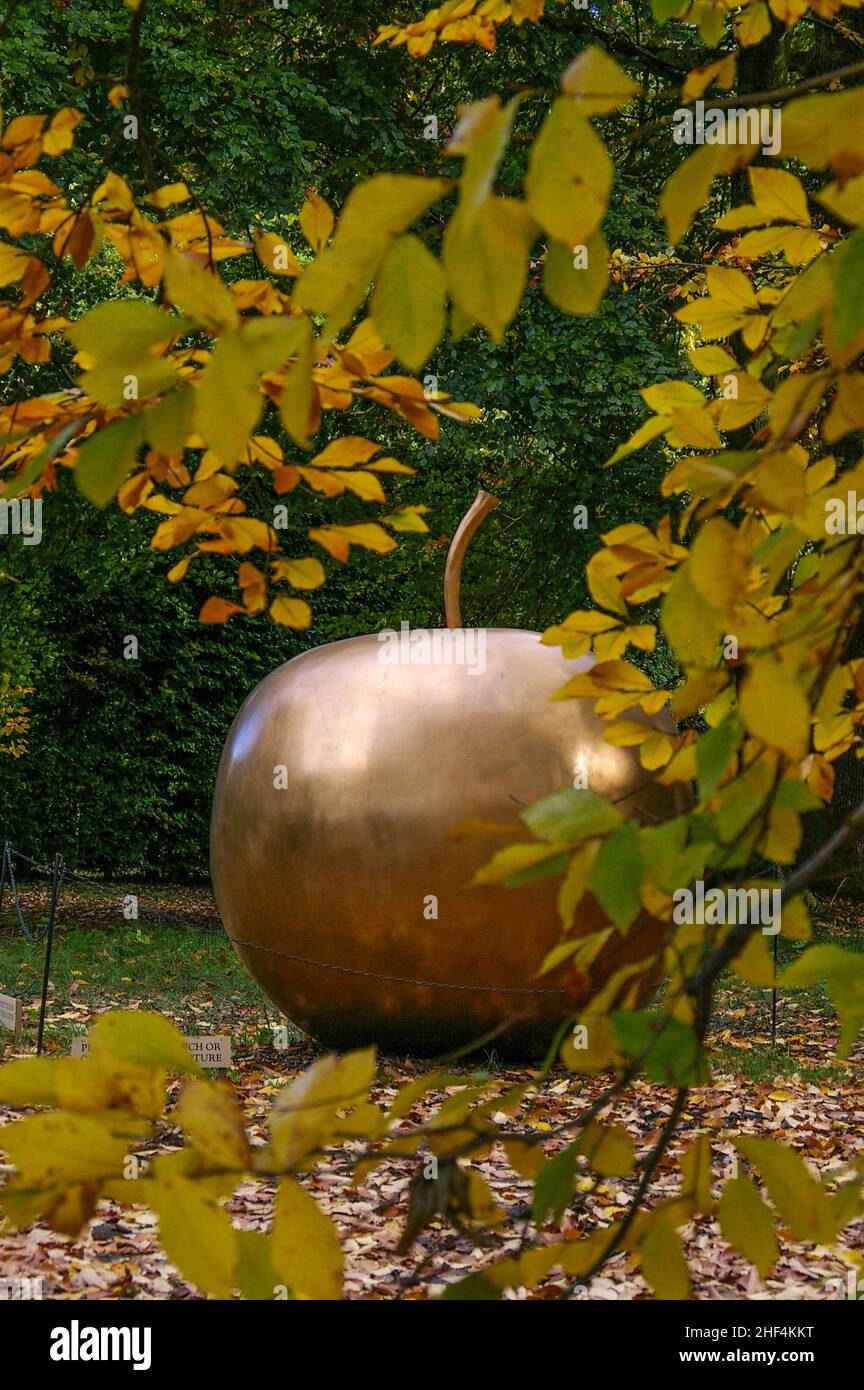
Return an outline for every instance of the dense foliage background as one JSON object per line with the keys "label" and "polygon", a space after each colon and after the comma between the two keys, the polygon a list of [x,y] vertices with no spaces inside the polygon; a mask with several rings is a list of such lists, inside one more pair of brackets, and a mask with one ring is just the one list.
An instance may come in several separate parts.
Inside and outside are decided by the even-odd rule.
{"label": "dense foliage background", "polygon": [[[5,540],[2,567],[15,581],[0,584],[0,644],[14,683],[32,688],[27,756],[0,758],[0,835],[39,860],[59,848],[71,864],[96,870],[190,878],[205,874],[210,797],[221,744],[241,700],[269,669],[308,646],[400,623],[431,627],[443,622],[442,575],[448,540],[479,485],[500,493],[503,503],[478,536],[466,567],[463,606],[467,623],[541,628],[585,599],[583,569],[599,533],[624,520],[656,517],[660,449],[604,474],[601,462],[641,419],[640,384],[681,373],[678,331],[664,307],[676,279],[659,270],[637,295],[618,282],[590,320],[568,319],[551,309],[536,286],[499,348],[482,335],[441,349],[428,367],[443,390],[483,406],[485,418],[469,431],[447,421],[439,444],[428,443],[394,421],[382,437],[418,474],[401,485],[402,500],[428,504],[429,537],[407,537],[393,555],[354,558],[314,597],[315,623],[308,634],[289,634],[261,622],[202,628],[195,618],[209,587],[206,563],[178,590],[164,582],[171,560],[148,549],[155,518],[94,511],[70,486],[45,501],[45,537],[38,547]],[[447,165],[441,151],[459,103],[520,86],[548,84],[585,41],[604,42],[648,86],[674,87],[701,51],[677,25],[675,35],[657,29],[643,0],[555,10],[542,26],[504,27],[495,59],[474,47],[439,45],[424,63],[370,44],[382,7],[373,0],[297,0],[281,11],[245,0],[173,0],[150,14],[141,85],[165,177],[184,176],[228,230],[244,236],[252,224],[292,231],[305,189],[315,187],[338,209],[357,178],[392,168],[431,173]],[[76,141],[71,187],[90,184],[104,155],[105,91],[122,78],[128,10],[116,0],[57,0],[56,5],[14,6],[0,53],[0,101],[9,114],[73,104],[89,115]],[[669,144],[630,143],[623,123],[608,240],[631,256],[665,250],[663,229],[648,213],[669,171]],[[846,58],[845,41],[807,22],[767,52],[744,53],[765,80],[804,71],[816,47]],[[70,318],[108,295],[119,264],[109,248],[81,276],[66,268]],[[43,391],[68,382],[61,351],[37,381]],[[112,168],[138,178],[136,150],[112,151]],[[20,364],[2,379],[2,391],[14,397],[23,385]],[[123,658],[125,636],[138,637],[138,660]],[[439,143],[423,138],[430,114],[439,122]],[[572,525],[577,504],[588,508],[587,530]],[[707,248],[692,245],[678,254],[697,260]]]}

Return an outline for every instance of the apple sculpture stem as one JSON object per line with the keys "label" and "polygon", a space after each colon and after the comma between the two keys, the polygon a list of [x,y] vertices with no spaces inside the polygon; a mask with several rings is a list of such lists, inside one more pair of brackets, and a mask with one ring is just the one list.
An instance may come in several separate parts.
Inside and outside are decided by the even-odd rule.
{"label": "apple sculpture stem", "polygon": [[455,532],[447,556],[444,580],[445,609],[447,625],[450,629],[462,628],[462,621],[460,604],[461,570],[465,554],[476,531],[484,519],[498,504],[499,498],[481,489]]}
{"label": "apple sculpture stem", "polygon": [[[299,1026],[329,1046],[353,1048],[376,1043],[390,1050],[434,1057],[494,1036],[496,1052],[517,1057],[542,1056],[567,1017],[576,1014],[616,970],[655,956],[664,927],[644,911],[625,936],[614,930],[581,983],[537,971],[560,936],[556,877],[540,879],[511,890],[500,884],[470,885],[501,841],[450,833],[459,822],[494,822],[512,827],[512,840],[528,838],[519,812],[546,794],[585,784],[630,816],[652,824],[684,811],[690,794],[681,786],[663,787],[642,769],[636,748],[611,746],[591,700],[555,701],[553,696],[594,658],[565,659],[560,649],[543,644],[538,633],[510,628],[462,628],[459,601],[461,563],[471,537],[497,500],[481,490],[457,530],[445,566],[446,629],[372,633],[310,649],[270,673],[247,698],[228,735],[217,775],[211,827],[211,866],[214,891],[226,930],[247,969],[274,1003]],[[578,937],[609,925],[592,895],[585,895],[571,932]],[[626,716],[655,728],[675,728],[664,714],[650,719],[638,708]]]}

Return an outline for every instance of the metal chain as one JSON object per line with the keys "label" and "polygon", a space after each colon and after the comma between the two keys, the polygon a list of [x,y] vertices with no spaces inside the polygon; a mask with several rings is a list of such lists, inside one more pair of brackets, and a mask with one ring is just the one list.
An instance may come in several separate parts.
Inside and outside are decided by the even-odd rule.
{"label": "metal chain", "polygon": [[14,852],[8,842],[5,849],[6,857],[6,864],[9,876],[10,886],[12,890],[13,900],[20,928],[28,941],[34,944],[37,938],[29,931],[24,920],[20,904],[17,885],[15,878],[12,857]]}
{"label": "metal chain", "polygon": [[421,987],[454,991],[517,995],[563,996],[567,994],[567,990],[522,987],[488,986],[460,984],[403,977],[319,961],[229,936],[228,939],[235,945],[282,957],[302,964],[356,976]]}
{"label": "metal chain", "polygon": [[[147,907],[139,904],[138,910],[139,914],[187,931],[197,931],[214,936],[225,936],[222,928],[187,922],[181,918],[160,908]],[[6,860],[18,918],[22,930],[29,941],[34,942],[38,939],[28,931],[22,917],[12,863],[12,856],[47,875],[53,875],[53,870],[44,866],[8,845]],[[60,873],[60,880],[75,881],[93,888],[105,896],[116,900],[116,890],[100,881],[77,873],[61,864]]]}

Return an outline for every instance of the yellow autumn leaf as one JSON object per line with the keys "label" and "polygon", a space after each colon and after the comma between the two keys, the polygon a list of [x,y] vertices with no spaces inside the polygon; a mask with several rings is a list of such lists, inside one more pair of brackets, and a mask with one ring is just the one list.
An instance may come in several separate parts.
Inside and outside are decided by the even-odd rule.
{"label": "yellow autumn leaf", "polygon": [[219,624],[223,623],[236,613],[242,613],[246,611],[243,606],[217,596],[213,596],[206,600],[199,613],[199,622],[207,624]]}
{"label": "yellow autumn leaf", "polygon": [[650,1226],[640,1248],[641,1269],[643,1276],[658,1298],[666,1300],[683,1300],[689,1297],[691,1286],[689,1270],[680,1239],[669,1216],[664,1212],[651,1213]]}
{"label": "yellow autumn leaf", "polygon": [[311,529],[308,533],[310,538],[325,549],[336,559],[344,562],[348,559],[349,549],[352,544],[384,555],[396,548],[396,542],[377,523],[366,523],[349,526],[330,525]]}
{"label": "yellow autumn leaf", "polygon": [[543,291],[549,301],[564,312],[576,315],[589,315],[595,311],[606,290],[610,278],[608,246],[602,232],[597,230],[584,246],[575,247],[553,240],[550,244],[543,270]]}
{"label": "yellow autumn leaf", "polygon": [[0,244],[0,286],[4,286],[21,280],[33,258],[23,251],[16,247]]}
{"label": "yellow autumn leaf", "polygon": [[764,1279],[778,1258],[779,1248],[774,1229],[774,1216],[749,1176],[743,1175],[730,1180],[725,1184],[718,1208],[718,1221],[724,1238],[753,1264]]}
{"label": "yellow autumn leaf", "polygon": [[215,273],[207,269],[191,257],[171,248],[166,254],[163,283],[168,299],[202,327],[215,334],[239,328],[240,316],[230,292]]}
{"label": "yellow autumn leaf", "polygon": [[172,1116],[185,1135],[210,1164],[219,1169],[242,1170],[250,1164],[250,1153],[242,1112],[233,1096],[224,1084],[206,1080],[192,1080],[185,1084]]}
{"label": "yellow autumn leaf", "polygon": [[318,253],[328,240],[332,232],[335,220],[333,212],[328,203],[315,191],[310,189],[307,193],[307,199],[300,210],[300,224],[307,241],[314,252]]}
{"label": "yellow autumn leaf", "polygon": [[209,363],[204,370],[197,388],[195,403],[195,426],[208,445],[229,466],[242,457],[263,411],[264,400],[259,388],[258,375],[239,334],[226,331],[221,334]]}
{"label": "yellow autumn leaf", "polygon": [[325,573],[321,562],[312,556],[304,559],[279,559],[273,562],[271,572],[275,580],[285,580],[296,589],[315,589],[325,582]]}
{"label": "yellow autumn leaf", "polygon": [[747,170],[755,205],[766,219],[788,221],[809,229],[810,221],[806,193],[798,178],[785,170],[764,166],[752,166]]}
{"label": "yellow autumn leaf", "polygon": [[626,104],[639,93],[640,88],[605,50],[592,45],[582,51],[571,63],[564,72],[561,79],[562,90],[577,102],[582,113],[586,115],[606,114]]}
{"label": "yellow autumn leaf", "polygon": [[472,880],[473,885],[483,885],[501,883],[510,876],[531,868],[551,858],[557,857],[562,851],[562,845],[532,842],[511,845],[495,853],[491,861],[477,870]]}
{"label": "yellow autumn leaf", "polygon": [[148,1185],[148,1202],[158,1215],[160,1242],[168,1258],[202,1293],[223,1299],[229,1298],[233,1287],[237,1261],[237,1240],[229,1214],[202,1190],[200,1182],[173,1175],[158,1180],[154,1178]]}
{"label": "yellow autumn leaf", "polygon": [[271,1259],[277,1278],[288,1287],[295,1298],[314,1300],[336,1300],[341,1296],[343,1277],[344,1255],[335,1227],[310,1194],[293,1178],[285,1177],[280,1184],[276,1199],[271,1240]]}
{"label": "yellow autumn leaf", "polygon": [[525,181],[525,189],[531,214],[551,236],[568,247],[586,245],[600,225],[606,210],[613,174],[612,163],[604,144],[576,105],[565,96],[553,104],[532,146]]}
{"label": "yellow autumn leaf", "polygon": [[184,181],[178,181],[162,187],[147,195],[145,201],[156,208],[161,210],[189,200],[191,196],[188,186]]}
{"label": "yellow autumn leaf", "polygon": [[66,151],[72,147],[74,138],[74,131],[85,118],[83,113],[73,108],[66,107],[57,112],[43,136],[43,153],[50,156],[56,156]]}
{"label": "yellow autumn leaf", "polygon": [[253,229],[253,239],[256,252],[263,265],[272,275],[296,276],[301,273],[302,267],[285,239],[274,233]]}
{"label": "yellow autumn leaf", "polygon": [[742,684],[739,699],[739,714],[748,731],[770,747],[775,748],[792,758],[803,758],[809,750],[811,716],[807,696],[800,684],[771,657],[755,659]]}
{"label": "yellow autumn leaf", "polygon": [[734,20],[736,36],[742,47],[750,47],[759,43],[771,32],[771,16],[765,0],[752,2],[735,15]]}
{"label": "yellow autumn leaf", "polygon": [[427,512],[428,508],[422,505],[406,506],[393,513],[383,516],[382,521],[393,530],[404,533],[428,533],[429,527],[423,519],[423,514]]}
{"label": "yellow autumn leaf", "polygon": [[245,561],[239,566],[238,577],[238,584],[242,592],[244,606],[250,614],[255,614],[263,611],[266,603],[266,583],[265,576],[251,562]]}
{"label": "yellow autumn leaf", "polygon": [[311,325],[308,320],[304,320],[301,339],[294,363],[289,370],[279,405],[280,419],[291,439],[303,449],[310,448],[309,432],[313,395],[312,371],[315,363],[317,351]]}
{"label": "yellow autumn leaf", "polygon": [[279,595],[272,602],[269,609],[270,616],[277,624],[301,630],[310,628],[312,620],[312,613],[308,604],[302,600],[290,598],[284,595]]}
{"label": "yellow autumn leaf", "polygon": [[9,1160],[19,1170],[18,1183],[23,1178],[31,1189],[48,1190],[80,1181],[95,1181],[119,1175],[133,1136],[123,1133],[121,1119],[110,1114],[89,1115],[58,1111],[29,1116],[5,1126],[3,1132],[3,1148]]}
{"label": "yellow autumn leaf", "polygon": [[704,406],[706,397],[693,384],[679,380],[663,382],[640,390],[641,397],[651,409],[662,414],[668,414],[672,409],[689,406]]}
{"label": "yellow autumn leaf", "polygon": [[665,222],[669,240],[675,246],[687,230],[696,214],[705,206],[715,176],[725,169],[727,162],[724,147],[717,145],[704,145],[698,148],[681,163],[667,180],[660,198],[659,206]]}
{"label": "yellow autumn leaf", "polygon": [[366,463],[378,453],[381,452],[382,446],[375,442],[359,436],[343,436],[333,441],[311,460],[312,465],[318,468],[329,468],[333,467],[346,468],[357,463]]}

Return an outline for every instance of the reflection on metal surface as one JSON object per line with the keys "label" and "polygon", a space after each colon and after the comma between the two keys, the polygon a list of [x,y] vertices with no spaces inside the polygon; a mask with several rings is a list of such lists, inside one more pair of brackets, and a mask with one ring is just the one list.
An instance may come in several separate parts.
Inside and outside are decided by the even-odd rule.
{"label": "reflection on metal surface", "polygon": [[[537,1052],[576,1003],[553,975],[535,980],[536,969],[559,935],[555,878],[510,891],[500,886],[468,887],[475,871],[504,840],[446,839],[448,828],[468,818],[512,823],[515,838],[527,838],[518,811],[586,770],[590,787],[648,823],[679,813],[688,802],[688,791],[651,784],[634,749],[608,746],[589,701],[551,702],[549,697],[591,659],[574,663],[527,631],[491,628],[486,634],[486,670],[472,678],[460,664],[386,665],[375,634],[309,650],[270,674],[249,697],[232,726],[219,767],[211,831],[212,878],[223,921],[249,971],[275,1003],[299,1025],[329,1044],[344,1047],[372,1043],[429,1054],[465,1044],[512,1018],[517,1021],[494,1045],[499,1051]],[[594,966],[594,988],[616,967],[648,955],[659,927],[646,917],[624,939],[614,935]],[[578,931],[589,932],[604,920],[590,898],[580,912]]]}
{"label": "reflection on metal surface", "polygon": [[[430,1054],[469,1044],[498,1030],[493,1044],[498,1051],[527,1054],[545,1051],[559,1023],[620,966],[649,957],[662,928],[643,913],[625,939],[614,934],[595,962],[590,988],[580,996],[563,989],[560,976],[534,976],[559,934],[555,878],[512,890],[497,886],[469,887],[474,873],[503,841],[446,839],[449,828],[467,819],[512,823],[515,838],[527,838],[518,813],[534,800],[576,780],[649,824],[678,813],[690,803],[687,789],[652,784],[633,749],[606,744],[590,701],[551,702],[551,695],[594,658],[567,661],[534,633],[513,629],[461,630],[459,595],[461,565],[469,540],[498,499],[481,490],[453,537],[444,578],[448,629],[412,646],[410,660],[388,661],[379,635],[354,638],[308,651],[271,673],[246,700],[229,733],[218,771],[211,827],[211,872],[223,921],[251,975],[290,1018],[322,1041],[343,1048],[372,1043]],[[591,897],[581,903],[576,930],[583,935],[607,923]],[[671,722],[630,711],[627,717],[671,730]],[[482,637],[482,664],[465,655],[477,645],[466,638]]]}

